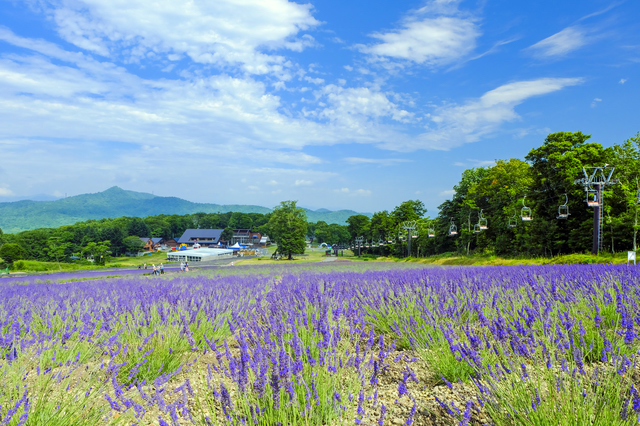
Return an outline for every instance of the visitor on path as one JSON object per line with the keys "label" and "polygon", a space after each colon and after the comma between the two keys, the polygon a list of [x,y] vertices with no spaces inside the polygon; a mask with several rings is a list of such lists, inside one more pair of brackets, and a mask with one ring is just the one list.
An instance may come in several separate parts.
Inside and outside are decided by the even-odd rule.
{"label": "visitor on path", "polygon": [[159,266],[161,276],[162,275],[164,274],[164,267],[162,262]]}
{"label": "visitor on path", "polygon": [[187,272],[189,271],[189,267],[188,262],[185,262],[185,271]]}
{"label": "visitor on path", "polygon": [[180,268],[181,272],[184,272],[185,269],[185,265],[183,261],[181,261],[180,264]]}
{"label": "visitor on path", "polygon": [[152,268],[153,270],[152,275],[156,275],[157,273],[156,265],[154,264],[153,263]]}
{"label": "visitor on path", "polygon": [[147,265],[148,264],[144,263],[144,269],[147,269]]}

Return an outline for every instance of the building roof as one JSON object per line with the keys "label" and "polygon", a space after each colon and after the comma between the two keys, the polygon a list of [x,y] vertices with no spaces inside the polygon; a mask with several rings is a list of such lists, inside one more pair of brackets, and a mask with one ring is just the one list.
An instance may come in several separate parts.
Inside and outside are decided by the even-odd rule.
{"label": "building roof", "polygon": [[153,243],[154,244],[158,244],[164,239],[160,238],[151,238],[151,239]]}
{"label": "building roof", "polygon": [[151,238],[145,237],[138,237],[140,238],[142,242],[146,244],[150,239]]}
{"label": "building roof", "polygon": [[229,249],[207,248],[202,248],[198,249],[192,249],[180,251],[171,252],[167,253],[167,259],[176,258],[193,257],[197,257],[201,259],[212,257],[214,258],[221,255],[225,255],[232,254],[233,250]]}
{"label": "building roof", "polygon": [[[212,239],[212,243],[217,243],[223,230],[224,229],[187,229],[183,234],[177,241],[179,244],[193,242],[192,239]],[[207,241],[199,241],[199,243],[210,243]]]}

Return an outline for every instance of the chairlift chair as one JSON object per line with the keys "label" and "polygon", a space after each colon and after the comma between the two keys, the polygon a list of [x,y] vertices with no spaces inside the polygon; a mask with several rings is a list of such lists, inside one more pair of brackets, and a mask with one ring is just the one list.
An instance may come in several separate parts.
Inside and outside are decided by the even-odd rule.
{"label": "chairlift chair", "polygon": [[453,219],[452,217],[450,227],[448,232],[449,236],[454,236],[458,234],[457,230],[457,226],[454,224]]}
{"label": "chairlift chair", "polygon": [[474,224],[473,231],[473,232],[477,234],[481,232],[481,229],[479,224]]}
{"label": "chairlift chair", "polygon": [[525,205],[526,194],[523,199],[523,206],[521,209],[521,220],[526,221],[531,221],[533,220],[532,216],[532,212],[530,208]]}
{"label": "chairlift chair", "polygon": [[387,240],[388,244],[395,244],[396,242],[396,238],[392,238],[390,235],[388,238],[387,236]]}
{"label": "chairlift chair", "polygon": [[429,238],[435,237],[435,230],[433,225],[429,225],[428,227],[427,234]]}
{"label": "chairlift chair", "polygon": [[568,198],[566,192],[565,195],[565,203],[559,206],[558,209],[558,215],[557,219],[564,220],[568,219],[569,214],[570,216],[568,205]]}
{"label": "chairlift chair", "polygon": [[479,221],[478,223],[480,230],[484,230],[488,229],[488,223],[487,219],[482,216],[482,214],[483,210],[480,210],[479,217]]}
{"label": "chairlift chair", "polygon": [[590,187],[586,190],[586,201],[588,206],[591,207],[596,207],[600,206],[600,201],[598,198],[598,192]]}
{"label": "chairlift chair", "polygon": [[513,228],[517,227],[517,213],[515,207],[514,210],[514,215],[508,219],[508,226],[509,228]]}

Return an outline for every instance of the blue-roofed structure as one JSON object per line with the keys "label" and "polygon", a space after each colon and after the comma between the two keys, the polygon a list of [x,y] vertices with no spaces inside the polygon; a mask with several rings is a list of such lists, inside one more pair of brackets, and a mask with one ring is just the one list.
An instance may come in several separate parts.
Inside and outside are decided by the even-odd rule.
{"label": "blue-roofed structure", "polygon": [[212,247],[218,245],[223,229],[187,229],[177,241],[178,245],[185,244],[190,247],[194,245],[196,242],[202,247]]}

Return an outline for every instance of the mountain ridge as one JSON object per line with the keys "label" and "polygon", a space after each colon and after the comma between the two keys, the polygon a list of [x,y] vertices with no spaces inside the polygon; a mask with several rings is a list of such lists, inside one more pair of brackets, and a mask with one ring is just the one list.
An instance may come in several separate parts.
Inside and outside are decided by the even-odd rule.
{"label": "mountain ridge", "polygon": [[[201,212],[208,213],[220,213],[233,212],[265,214],[273,210],[266,207],[254,205],[201,203],[192,202],[176,197],[165,197],[123,189],[116,185],[101,192],[76,195],[52,201],[40,201],[24,200],[8,202],[0,202],[0,228],[6,233],[13,233],[40,228],[53,228],[93,219],[114,218],[123,216],[136,217],[143,217],[161,214],[176,214],[181,215]],[[328,223],[344,224],[349,216],[357,214],[371,215],[367,213],[360,213],[350,210],[331,211],[323,208],[317,210],[305,209],[309,222],[315,222],[322,220]]]}

